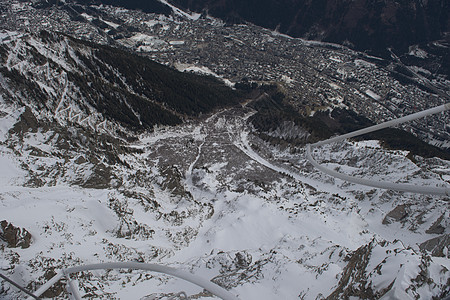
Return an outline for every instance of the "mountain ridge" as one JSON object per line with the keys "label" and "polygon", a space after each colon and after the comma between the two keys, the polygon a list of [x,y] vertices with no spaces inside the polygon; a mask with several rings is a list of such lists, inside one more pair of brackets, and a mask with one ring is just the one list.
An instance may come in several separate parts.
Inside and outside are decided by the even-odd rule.
{"label": "mountain ridge", "polygon": [[[180,124],[182,118],[196,116],[200,113],[208,113],[217,107],[235,105],[243,96],[238,91],[234,91],[214,78],[179,72],[151,61],[146,58],[115,48],[88,43],[61,35],[52,34],[42,31],[36,38],[54,45],[63,44],[64,50],[55,50],[50,47],[40,45],[30,36],[30,41],[25,37],[16,41],[16,45],[24,44],[29,46],[20,50],[25,54],[18,54],[2,45],[2,59],[7,66],[1,69],[3,76],[21,84],[31,94],[36,93],[34,104],[40,109],[45,108],[58,114],[60,110],[64,111],[66,107],[62,107],[65,101],[69,102],[74,100],[65,99],[68,87],[76,89],[83,99],[87,99],[86,104],[76,104],[87,114],[89,110],[86,105],[93,107],[105,116],[119,120],[123,126],[127,126],[135,129],[148,129],[156,125],[171,125]],[[15,56],[29,55],[38,68],[44,69],[47,63],[55,67],[56,58],[43,57],[38,51],[48,50],[58,52],[67,60],[57,78],[64,81],[55,83],[62,85],[62,94],[58,95],[53,87],[46,87],[44,81],[39,81],[40,89],[32,84],[24,72],[13,67]],[[48,96],[61,97],[53,100],[53,107],[48,107]]]}

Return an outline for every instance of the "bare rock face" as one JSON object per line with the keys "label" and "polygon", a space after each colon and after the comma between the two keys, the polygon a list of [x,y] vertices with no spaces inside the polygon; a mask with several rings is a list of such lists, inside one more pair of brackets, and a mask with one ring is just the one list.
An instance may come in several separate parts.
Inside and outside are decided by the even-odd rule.
{"label": "bare rock face", "polygon": [[387,214],[383,220],[382,224],[387,225],[387,224],[391,224],[393,222],[398,222],[404,219],[404,218],[408,216],[408,208],[407,206],[402,204],[403,205],[399,205]]}
{"label": "bare rock face", "polygon": [[425,242],[420,245],[420,249],[422,250],[431,252],[432,257],[433,256],[440,257],[450,257],[448,250],[450,247],[450,234],[446,234],[429,240]]}
{"label": "bare rock face", "polygon": [[17,122],[12,130],[15,133],[20,137],[23,138],[24,134],[28,132],[37,132],[38,125],[38,121],[35,116],[31,110],[28,106],[26,106],[24,111],[21,116],[19,121]]}
{"label": "bare rock face", "polygon": [[197,11],[205,10],[212,15],[233,22],[239,22],[245,20],[270,29],[275,29],[295,37],[303,37],[341,43],[345,42],[350,43],[358,49],[370,49],[378,51],[387,47],[403,47],[407,45],[422,43],[439,37],[441,33],[446,31],[449,25],[448,16],[449,1],[402,1],[388,0],[384,1],[366,0],[353,0],[337,1],[323,0],[317,1],[295,0],[264,1],[248,0],[243,1],[221,0],[172,0],[176,4]]}
{"label": "bare rock face", "polygon": [[430,228],[426,230],[426,233],[431,234],[443,234],[445,231],[445,227],[441,224],[445,217],[445,216],[443,213],[431,226]]}
{"label": "bare rock face", "polygon": [[24,249],[29,247],[31,243],[31,235],[26,229],[13,226],[13,225],[5,220],[0,222],[0,240],[1,240],[7,243],[7,247],[11,248],[15,248],[20,247]]}

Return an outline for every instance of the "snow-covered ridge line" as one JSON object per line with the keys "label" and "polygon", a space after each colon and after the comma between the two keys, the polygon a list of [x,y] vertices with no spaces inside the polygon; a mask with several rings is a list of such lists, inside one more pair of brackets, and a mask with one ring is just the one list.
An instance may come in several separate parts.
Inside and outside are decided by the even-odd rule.
{"label": "snow-covered ridge line", "polygon": [[309,162],[315,167],[321,171],[331,176],[350,182],[373,187],[414,193],[450,196],[450,188],[446,187],[440,187],[420,186],[404,184],[399,184],[383,181],[374,181],[351,176],[340,173],[322,166],[312,157],[311,148],[316,147],[330,143],[341,141],[345,139],[361,135],[414,120],[430,115],[450,110],[450,103],[447,103],[440,106],[422,111],[400,118],[392,120],[342,135],[312,144],[306,145],[306,155]]}

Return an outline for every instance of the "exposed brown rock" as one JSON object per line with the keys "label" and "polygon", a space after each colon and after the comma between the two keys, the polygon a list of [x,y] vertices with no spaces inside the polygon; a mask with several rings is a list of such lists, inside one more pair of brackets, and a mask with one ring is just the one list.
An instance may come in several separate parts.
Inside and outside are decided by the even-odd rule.
{"label": "exposed brown rock", "polygon": [[393,222],[398,222],[402,220],[409,215],[407,210],[408,206],[403,204],[401,205],[399,205],[396,207],[386,215],[382,222],[384,225],[390,224]]}
{"label": "exposed brown rock", "polygon": [[444,214],[442,214],[430,227],[430,228],[426,230],[426,233],[431,234],[443,234],[445,231],[445,227],[441,224],[444,218]]}
{"label": "exposed brown rock", "polygon": [[347,265],[344,270],[338,285],[334,292],[327,297],[327,299],[346,299],[350,296],[358,296],[363,299],[373,298],[373,292],[370,286],[366,289],[366,276],[365,271],[371,255],[373,246],[373,242],[360,247],[350,257]]}
{"label": "exposed brown rock", "polygon": [[450,256],[447,249],[449,249],[450,247],[450,234],[446,234],[429,240],[423,243],[419,246],[421,250],[432,252],[431,253],[432,256],[441,257],[450,257]]}
{"label": "exposed brown rock", "polygon": [[37,132],[38,125],[38,121],[31,110],[28,106],[26,106],[24,111],[21,116],[18,122],[15,124],[10,133],[15,133],[21,137],[23,137],[25,133],[30,132]]}
{"label": "exposed brown rock", "polygon": [[5,220],[0,222],[0,239],[7,243],[7,247],[11,248],[15,248],[20,247],[24,249],[29,247],[31,243],[31,235],[26,229],[13,226],[13,225]]}

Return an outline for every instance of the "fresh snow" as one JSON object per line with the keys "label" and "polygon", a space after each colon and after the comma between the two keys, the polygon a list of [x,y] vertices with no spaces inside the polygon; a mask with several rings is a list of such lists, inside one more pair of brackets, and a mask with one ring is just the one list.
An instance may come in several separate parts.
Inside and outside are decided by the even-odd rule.
{"label": "fresh snow", "polygon": [[201,66],[192,65],[190,64],[176,63],[175,65],[176,69],[182,72],[190,72],[208,75],[215,77],[223,81],[227,86],[231,87],[235,86],[234,85],[231,81],[220,76],[215,73],[207,67]]}
{"label": "fresh snow", "polygon": [[[371,246],[361,281],[350,283],[356,286],[363,282],[378,292],[395,281],[389,295],[401,299],[436,296],[447,287],[450,265],[448,257],[434,257],[420,252],[419,245],[439,234],[426,232],[437,223],[448,233],[448,204],[445,197],[427,196],[381,190],[349,183],[326,175],[313,168],[306,160],[304,147],[273,146],[260,140],[248,120],[256,112],[244,105],[223,110],[176,127],[155,126],[154,130],[135,136],[111,121],[106,120],[83,100],[61,70],[80,72],[64,60],[67,53],[72,56],[76,52],[64,41],[51,47],[31,38],[25,43],[8,44],[18,35],[2,33],[1,40],[10,50],[7,67],[28,75],[53,99],[53,110],[38,109],[4,78],[0,78],[0,218],[31,232],[32,242],[29,248],[9,248],[1,241],[0,264],[3,273],[34,291],[46,281],[48,271],[85,264],[118,261],[136,261],[161,264],[181,269],[221,284],[242,299],[315,299],[328,296],[337,288],[355,250]],[[450,161],[416,157],[414,162],[407,157],[408,152],[384,150],[378,141],[345,142],[321,146],[314,154],[316,160],[350,175],[419,185],[448,184]],[[106,299],[123,298],[150,299],[154,296],[168,297],[183,290],[193,298],[209,299],[200,288],[166,275],[126,270],[88,272],[74,277],[84,297]],[[116,155],[125,164],[109,163],[96,138],[101,134],[110,135],[119,141],[120,147],[109,145],[117,152],[122,145],[127,150]],[[35,130],[13,130],[25,108],[11,104],[11,98],[26,104],[43,125]],[[34,65],[20,58],[25,45],[30,45],[55,64]],[[269,134],[276,137],[289,136],[297,129],[293,124],[281,124]],[[208,67],[178,64],[178,69],[216,76]],[[20,294],[2,281],[1,286],[7,296],[19,298]],[[134,35],[135,43],[153,43],[154,38],[147,35]],[[97,171],[102,165],[109,171],[110,181],[104,185],[100,184],[107,174]],[[137,138],[135,142],[125,142],[119,131]],[[73,138],[74,147],[63,147],[66,138]],[[425,283],[414,281],[427,275]],[[89,58],[88,50],[76,49],[84,54]],[[84,113],[79,107],[84,105],[90,110]],[[90,141],[94,147],[83,146]]]}
{"label": "fresh snow", "polygon": [[[417,244],[428,239],[421,232],[413,233],[399,224],[381,225],[381,219],[393,206],[388,202],[355,201],[352,190],[365,190],[339,181],[333,182],[318,173],[300,171],[277,164],[255,151],[251,145],[253,141],[243,122],[252,114],[228,116],[226,111],[212,116],[201,125],[188,124],[174,128],[161,128],[150,134],[143,136],[136,146],[146,151],[141,157],[147,157],[160,146],[191,139],[197,144],[186,170],[185,187],[202,206],[210,205],[214,213],[206,218],[188,199],[175,197],[154,183],[148,182],[160,206],[158,212],[145,209],[138,199],[126,197],[115,189],[87,189],[60,183],[55,185],[31,188],[22,186],[26,174],[18,162],[27,158],[15,157],[12,152],[2,147],[0,163],[4,171],[2,179],[0,219],[10,220],[17,226],[28,229],[34,238],[29,249],[14,249],[23,261],[31,264],[8,272],[15,278],[27,273],[27,280],[34,280],[44,271],[37,262],[52,258],[64,259],[63,266],[113,261],[140,261],[159,263],[187,270],[204,278],[232,278],[235,255],[248,255],[251,259],[249,267],[256,268],[248,274],[245,268],[234,270],[250,277],[230,289],[242,299],[295,299],[300,294],[311,300],[320,295],[329,295],[336,286],[346,264],[345,256],[373,239],[402,240],[411,250],[398,243],[387,248],[376,245],[366,271],[371,277],[373,288],[384,289],[396,278],[394,294],[403,299],[411,295],[404,291],[418,274],[421,261],[416,251]],[[183,281],[167,276],[136,272],[121,274],[117,271],[95,272],[90,283],[80,279],[81,286],[94,286],[104,293],[113,293],[116,298],[141,298],[153,293],[169,293],[183,290],[190,295],[201,293],[199,288]],[[417,168],[404,161],[404,153],[391,154],[380,148],[378,141],[364,141],[347,144],[340,148],[335,145],[326,145],[317,158],[327,155],[333,160],[354,156],[362,158],[357,164],[369,169],[368,176],[391,176],[395,178],[416,172]],[[224,186],[223,182],[230,174],[224,172],[234,162],[220,160],[219,148],[233,146],[245,157],[245,169],[255,173],[261,166],[268,169],[265,174],[279,174],[270,190],[257,192],[238,192]],[[125,203],[132,220],[154,230],[152,237],[119,238],[116,234],[125,221],[111,207],[111,203]],[[45,136],[40,132],[27,136],[27,143],[46,151],[52,150],[43,144]],[[187,214],[180,225],[160,216],[175,211]],[[386,169],[373,168],[369,163],[388,158],[392,160]],[[431,263],[436,273],[443,266],[450,268],[449,261],[445,259]],[[212,151],[217,153],[214,160],[200,168],[200,163]],[[178,239],[174,234],[183,232],[188,235],[193,230],[188,242]],[[382,277],[377,272],[377,265],[386,259],[387,263],[382,265]],[[12,126],[11,120],[2,118],[2,127]],[[9,260],[12,250],[2,253],[2,260]],[[140,168],[140,156],[134,156],[136,168]],[[229,144],[222,144],[217,138],[231,139]],[[341,166],[348,172],[356,172],[357,168]],[[158,174],[158,168],[148,168],[147,172]],[[304,188],[304,183],[314,187],[318,192]],[[326,199],[339,197],[335,200],[344,199],[333,204]],[[273,151],[274,155],[289,155],[281,151]],[[303,165],[301,154],[294,157]],[[125,275],[128,279],[125,284],[120,278]],[[434,295],[428,289],[423,295]],[[124,156],[131,164],[132,156]],[[215,135],[217,130],[223,134]]]}

